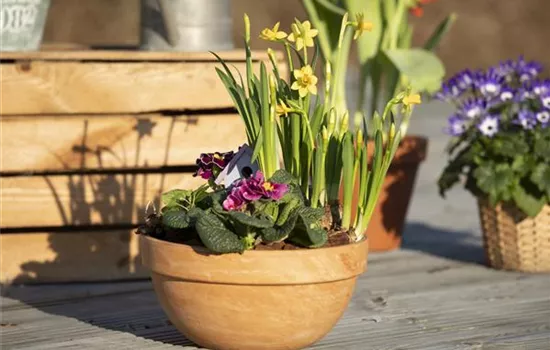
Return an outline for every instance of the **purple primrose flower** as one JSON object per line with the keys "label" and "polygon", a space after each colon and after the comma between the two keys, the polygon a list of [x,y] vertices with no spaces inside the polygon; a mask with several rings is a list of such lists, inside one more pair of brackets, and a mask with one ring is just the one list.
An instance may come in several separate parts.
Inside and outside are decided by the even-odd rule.
{"label": "purple primrose flower", "polygon": [[219,152],[211,153],[202,153],[196,161],[198,168],[193,176],[201,176],[203,179],[208,180],[215,178],[228,164],[234,156],[234,151],[222,153]]}
{"label": "purple primrose flower", "polygon": [[491,115],[484,117],[481,122],[477,126],[480,132],[484,135],[490,137],[494,136],[498,131],[499,129],[499,120],[498,116],[489,116]]}
{"label": "purple primrose flower", "polygon": [[288,190],[288,185],[265,181],[262,171],[257,171],[254,175],[248,178],[237,181],[229,194],[223,203],[223,208],[228,211],[237,210],[241,209],[244,204],[256,201],[260,199],[271,199],[276,201],[281,199]]}

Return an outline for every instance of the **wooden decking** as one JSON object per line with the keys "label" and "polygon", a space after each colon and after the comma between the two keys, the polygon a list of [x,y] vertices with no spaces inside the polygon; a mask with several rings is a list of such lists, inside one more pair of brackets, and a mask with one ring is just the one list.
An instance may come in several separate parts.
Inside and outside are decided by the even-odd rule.
{"label": "wooden decking", "polygon": [[[494,271],[474,261],[470,262],[450,259],[410,249],[383,254],[371,254],[368,272],[361,277],[353,298],[345,315],[329,335],[311,348],[316,349],[519,349],[550,349],[550,276]],[[2,349],[167,349],[179,345],[196,348],[171,326],[156,300],[149,281],[132,282],[11,287],[3,291],[1,339]],[[479,259],[479,251],[475,250],[469,260]]]}

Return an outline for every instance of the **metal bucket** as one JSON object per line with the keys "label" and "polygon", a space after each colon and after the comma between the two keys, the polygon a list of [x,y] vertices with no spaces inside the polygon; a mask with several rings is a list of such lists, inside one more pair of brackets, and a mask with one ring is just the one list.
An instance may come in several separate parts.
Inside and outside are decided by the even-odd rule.
{"label": "metal bucket", "polygon": [[145,50],[168,51],[219,51],[233,49],[232,31],[231,0],[142,0],[142,14],[141,49]]}
{"label": "metal bucket", "polygon": [[45,25],[47,14],[50,4],[50,0],[1,0],[0,5],[0,51],[31,51],[38,50],[40,46]]}

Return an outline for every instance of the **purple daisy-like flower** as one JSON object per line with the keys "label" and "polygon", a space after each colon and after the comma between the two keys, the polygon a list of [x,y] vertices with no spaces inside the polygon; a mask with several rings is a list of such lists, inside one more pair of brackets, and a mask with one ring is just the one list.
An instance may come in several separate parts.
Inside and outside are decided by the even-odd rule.
{"label": "purple daisy-like flower", "polygon": [[528,81],[538,76],[542,72],[543,68],[542,64],[535,61],[530,61],[528,62],[524,60],[523,56],[520,56],[515,65],[515,70],[518,77],[521,82]]}
{"label": "purple daisy-like flower", "polygon": [[532,129],[536,126],[537,122],[537,120],[535,115],[532,111],[525,109],[523,109],[518,112],[517,118],[514,122],[520,125],[521,125],[523,129],[528,130]]}
{"label": "purple daisy-like flower", "polygon": [[515,71],[515,62],[511,60],[508,60],[501,62],[495,69],[497,73],[499,75],[507,80],[511,80],[512,79],[512,75]]}
{"label": "purple daisy-like flower", "polygon": [[229,163],[234,156],[234,151],[222,153],[221,152],[207,153],[202,153],[196,161],[197,169],[193,176],[202,176],[200,177],[206,180],[210,180],[219,174]]}
{"label": "purple daisy-like flower", "polygon": [[446,129],[445,129],[447,133],[453,136],[459,136],[461,135],[467,130],[468,126],[468,119],[465,118],[459,115],[453,115],[448,118],[448,125]]}
{"label": "purple daisy-like flower", "polygon": [[499,100],[502,102],[508,102],[513,100],[516,95],[515,91],[511,88],[506,86],[502,88],[502,89],[499,96]]}
{"label": "purple daisy-like flower", "polygon": [[486,101],[478,98],[472,98],[474,99],[469,99],[465,101],[460,108],[460,115],[472,119],[479,117],[486,111],[487,105]]}
{"label": "purple daisy-like flower", "polygon": [[531,88],[532,91],[534,95],[540,96],[550,92],[550,80],[546,80],[542,81],[538,80],[532,83]]}
{"label": "purple daisy-like flower", "polygon": [[540,100],[542,104],[546,109],[550,109],[550,91],[548,91],[541,95],[540,96]]}
{"label": "purple daisy-like flower", "polygon": [[535,114],[536,120],[544,126],[547,126],[550,122],[550,111],[548,110],[541,110]]}
{"label": "purple daisy-like flower", "polygon": [[494,136],[498,131],[499,129],[499,120],[498,116],[493,116],[489,115],[489,116],[484,117],[481,121],[477,126],[479,131],[484,135],[490,137]]}
{"label": "purple daisy-like flower", "polygon": [[456,80],[452,78],[446,82],[442,84],[441,89],[433,96],[437,99],[441,101],[452,101],[457,99],[462,95],[463,91],[459,86]]}
{"label": "purple daisy-like flower", "polygon": [[495,97],[499,95],[503,86],[504,81],[503,77],[499,75],[495,69],[491,68],[485,74],[481,74],[477,76],[474,82],[476,86],[479,90],[483,96],[490,97]]}
{"label": "purple daisy-like flower", "polygon": [[229,211],[241,209],[244,204],[256,201],[260,199],[265,199],[280,200],[288,190],[288,185],[265,181],[262,171],[257,171],[254,175],[246,179],[241,179],[235,184],[230,193],[222,204],[224,209]]}
{"label": "purple daisy-like flower", "polygon": [[472,87],[474,82],[475,76],[475,74],[468,69],[467,69],[458,73],[452,78],[451,79],[458,87],[460,89],[463,91],[468,89]]}

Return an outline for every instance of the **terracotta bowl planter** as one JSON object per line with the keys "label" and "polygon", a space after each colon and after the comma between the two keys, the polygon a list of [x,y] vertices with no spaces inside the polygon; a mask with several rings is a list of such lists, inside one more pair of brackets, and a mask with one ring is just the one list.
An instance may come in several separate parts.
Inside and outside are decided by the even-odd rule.
{"label": "terracotta bowl planter", "polygon": [[[403,228],[408,208],[412,195],[417,173],[420,163],[426,158],[428,139],[416,136],[406,136],[401,142],[383,184],[382,190],[367,230],[366,234],[369,240],[369,251],[385,251],[397,249],[401,246]],[[368,149],[372,158],[374,147],[374,142],[369,142]],[[358,202],[354,197],[354,203]],[[356,204],[352,208],[357,209]],[[355,215],[354,211],[351,215]]]}
{"label": "terracotta bowl planter", "polygon": [[231,254],[219,255],[211,254],[204,248],[169,242],[145,236],[140,236],[140,247],[144,265],[150,268],[154,287],[161,305],[171,321],[186,337],[201,346],[213,349],[261,350],[266,349],[301,349],[319,340],[331,330],[345,310],[352,295],[357,276],[365,271],[368,251],[367,240],[357,243],[327,248],[295,250],[267,251],[248,251],[243,254]]}

